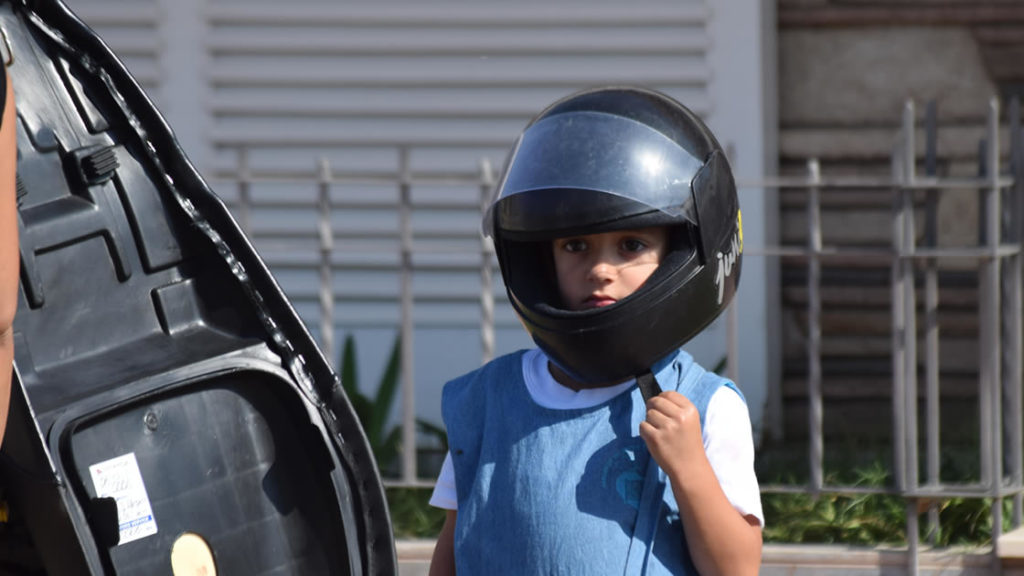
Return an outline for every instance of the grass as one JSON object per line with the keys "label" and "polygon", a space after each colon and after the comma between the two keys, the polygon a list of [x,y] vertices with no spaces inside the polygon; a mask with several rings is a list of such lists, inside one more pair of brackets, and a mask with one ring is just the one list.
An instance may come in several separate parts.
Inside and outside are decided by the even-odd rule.
{"label": "grass", "polygon": [[[765,542],[811,543],[839,543],[868,545],[887,543],[900,543],[905,541],[905,505],[902,498],[885,495],[867,495],[845,496],[824,493],[816,498],[810,494],[762,494],[766,525],[764,536]],[[887,473],[878,465],[858,471],[853,485],[878,487],[884,485]],[[828,478],[827,484],[837,483],[835,478]]]}
{"label": "grass", "polygon": [[[802,494],[768,494],[763,496],[766,521],[764,536],[765,542],[788,543],[828,543],[871,546],[882,544],[902,545],[907,543],[906,533],[907,505],[901,497],[888,495],[868,495],[846,496],[824,494],[817,498]],[[939,517],[938,529],[929,536],[924,518],[925,507],[918,511],[921,515],[921,539],[937,547],[962,546],[983,546],[991,543],[992,529],[992,500],[985,498],[950,498],[937,502]],[[1010,500],[1003,500],[1003,531],[1010,530]]]}
{"label": "grass", "polygon": [[[816,497],[810,494],[762,494],[766,525],[764,536],[766,542],[789,543],[828,543],[871,546],[884,544],[902,545],[907,543],[907,501],[897,495],[879,494],[840,495],[824,493]],[[938,547],[959,546],[982,546],[992,543],[992,499],[955,497],[922,504],[913,511],[918,514],[922,541]],[[891,461],[887,446],[847,446],[832,452],[824,463],[825,485],[839,485],[881,489],[893,484],[887,463]],[[769,448],[759,451],[758,477],[761,484],[807,485],[806,474],[796,473],[808,467],[786,449]],[[942,481],[948,483],[977,482],[976,448],[951,446],[943,450]],[[1003,500],[1003,531],[1011,529],[1011,500]],[[938,512],[938,524],[932,528],[927,522],[929,505],[934,505]]]}

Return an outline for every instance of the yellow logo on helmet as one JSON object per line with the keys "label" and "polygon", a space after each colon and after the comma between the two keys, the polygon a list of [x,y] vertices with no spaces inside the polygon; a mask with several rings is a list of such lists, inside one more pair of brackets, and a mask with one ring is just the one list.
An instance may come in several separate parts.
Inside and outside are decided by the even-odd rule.
{"label": "yellow logo on helmet", "polygon": [[739,252],[742,253],[743,251],[743,233],[742,218],[742,214],[741,210],[738,210],[737,220]]}

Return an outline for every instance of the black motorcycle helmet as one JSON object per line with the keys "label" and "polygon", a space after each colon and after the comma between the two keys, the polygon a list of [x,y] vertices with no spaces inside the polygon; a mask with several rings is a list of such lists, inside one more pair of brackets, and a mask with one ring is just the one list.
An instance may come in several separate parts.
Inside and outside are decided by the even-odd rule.
{"label": "black motorcycle helmet", "polygon": [[[685,106],[658,92],[630,87],[610,87],[581,92],[560,100],[541,113],[523,131],[510,154],[493,202],[484,218],[484,232],[493,239],[509,299],[536,344],[570,377],[587,384],[613,383],[648,373],[656,362],[683,345],[715,319],[733,297],[738,283],[742,250],[742,232],[738,200],[733,176],[721,147],[705,124]],[[555,238],[652,226],[669,227],[669,247],[658,268],[636,292],[610,306],[585,310],[567,310],[560,301],[550,243]]]}

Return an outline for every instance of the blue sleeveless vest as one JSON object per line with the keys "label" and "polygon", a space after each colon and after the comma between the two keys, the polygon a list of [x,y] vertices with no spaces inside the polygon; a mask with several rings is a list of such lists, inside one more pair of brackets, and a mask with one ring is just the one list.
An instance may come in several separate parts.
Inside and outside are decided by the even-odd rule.
{"label": "blue sleeveless vest", "polygon": [[[463,575],[696,574],[685,542],[678,507],[663,471],[652,460],[637,430],[647,411],[637,386],[596,407],[558,411],[538,406],[530,396],[522,376],[522,351],[498,358],[479,369],[448,383],[443,390],[442,407],[455,474],[458,509],[454,540],[457,573]],[[651,368],[662,390],[678,390],[694,403],[703,422],[709,398],[723,385],[736,389],[733,383],[703,369],[686,352],[678,351]]]}

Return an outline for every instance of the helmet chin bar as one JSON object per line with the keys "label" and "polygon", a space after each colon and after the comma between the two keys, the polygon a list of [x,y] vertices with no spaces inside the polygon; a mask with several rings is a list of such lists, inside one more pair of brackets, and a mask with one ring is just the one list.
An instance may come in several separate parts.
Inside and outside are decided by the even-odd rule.
{"label": "helmet chin bar", "polygon": [[[566,310],[558,299],[557,287],[551,282],[546,293],[540,293],[536,284],[524,282],[509,287],[510,299],[521,321],[537,345],[571,378],[587,384],[614,383],[639,376],[659,360],[683,345],[710,323],[714,317],[682,331],[691,320],[701,320],[701,315],[690,316],[684,313],[691,305],[712,306],[717,299],[717,289],[711,290],[706,280],[716,271],[701,262],[692,244],[686,240],[695,234],[691,226],[677,226],[673,231],[673,247],[649,279],[633,294],[607,307],[579,310]],[[530,299],[517,297],[516,288],[526,289]],[[611,338],[608,334],[631,334],[629,338]],[[731,298],[735,288],[734,284],[728,286],[727,298]]]}
{"label": "helmet chin bar", "polygon": [[[698,267],[693,274],[694,281],[677,290],[664,289],[645,294],[637,293],[609,308],[596,311],[548,313],[543,307],[526,308],[513,299],[513,305],[534,341],[554,363],[575,380],[588,384],[607,384],[634,378],[648,371],[658,362],[682,346],[714,320],[718,314],[686,317],[685,310],[694,306],[716,308],[717,290],[710,290],[707,279],[714,271],[708,267]],[[735,294],[735,283],[727,286],[724,300],[726,305]],[[621,334],[629,337],[609,338],[608,334]],[[665,309],[676,309],[676,314],[665,313]]]}

